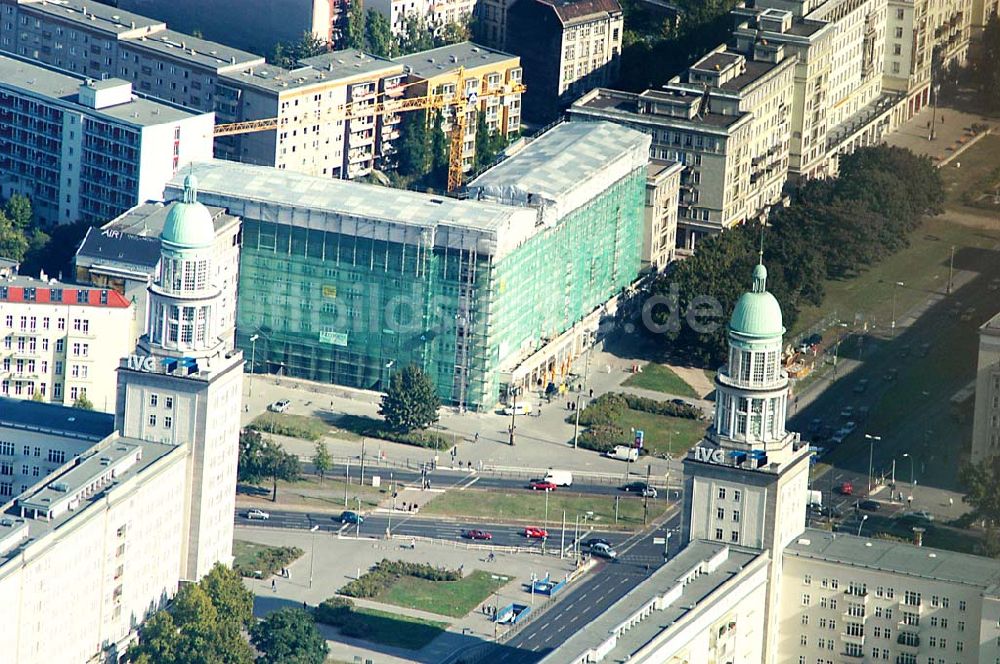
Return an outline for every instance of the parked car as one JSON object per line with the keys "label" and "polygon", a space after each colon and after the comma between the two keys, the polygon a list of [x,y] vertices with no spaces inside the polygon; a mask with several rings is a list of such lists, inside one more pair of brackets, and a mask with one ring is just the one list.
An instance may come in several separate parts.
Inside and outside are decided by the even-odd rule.
{"label": "parked car", "polygon": [[842,495],[847,496],[853,495],[853,486],[851,482],[844,481],[838,488],[838,492]]}
{"label": "parked car", "polygon": [[592,555],[612,560],[617,557],[617,553],[609,544],[599,543],[589,548]]}
{"label": "parked car", "polygon": [[246,518],[252,520],[268,520],[270,517],[269,513],[260,509],[254,508],[249,510],[246,514]]}
{"label": "parked car", "polygon": [[359,525],[364,523],[364,517],[356,512],[352,511],[343,511],[340,516],[340,520],[342,523],[357,524]]}
{"label": "parked car", "polygon": [[866,391],[868,387],[869,379],[860,379],[855,385],[853,389],[854,392],[860,394]]}
{"label": "parked car", "polygon": [[502,411],[503,415],[511,416],[512,415],[526,415],[531,413],[532,409],[530,403],[521,403],[511,406],[506,406]]}
{"label": "parked car", "polygon": [[898,369],[892,368],[887,371],[884,376],[885,380],[890,381],[895,381],[898,376]]}
{"label": "parked car", "polygon": [[823,423],[821,418],[813,418],[808,425],[807,432],[813,434],[817,433],[821,430]]}
{"label": "parked car", "polygon": [[680,406],[688,406],[689,404],[685,401],[683,399],[677,398],[673,398],[675,399],[671,399],[671,403]]}
{"label": "parked car", "polygon": [[283,413],[287,411],[290,407],[290,400],[286,399],[282,399],[273,403],[269,405],[267,409],[272,412]]}
{"label": "parked car", "polygon": [[838,519],[843,517],[842,511],[835,507],[831,506],[812,505],[809,509],[811,514],[814,516],[831,519]]}
{"label": "parked car", "polygon": [[461,533],[463,538],[474,540],[485,540],[487,541],[492,540],[493,537],[491,533],[487,531],[476,529],[471,530],[465,530]]}
{"label": "parked car", "polygon": [[918,352],[919,356],[924,357],[928,357],[931,347],[931,343],[923,343],[919,348]]}
{"label": "parked car", "polygon": [[634,481],[620,487],[621,490],[627,492],[635,492],[640,493],[645,491],[651,487],[645,482],[639,481]]}
{"label": "parked car", "polygon": [[547,530],[542,528],[529,526],[525,528],[523,533],[526,538],[533,539],[544,539],[548,537],[548,533]]}
{"label": "parked car", "polygon": [[935,517],[929,512],[925,510],[918,510],[916,511],[910,511],[903,514],[901,518],[912,521],[933,522]]}
{"label": "parked car", "polygon": [[610,542],[603,538],[591,538],[582,542],[582,546],[589,549],[595,546],[600,545],[611,546]]}
{"label": "parked car", "polygon": [[997,291],[1000,287],[1000,278],[993,278],[988,284],[987,288],[991,291]]}
{"label": "parked car", "polygon": [[557,489],[557,485],[555,483],[542,480],[533,481],[529,484],[529,488],[533,490],[551,491],[555,491]]}
{"label": "parked car", "polygon": [[863,500],[858,503],[858,508],[862,510],[869,511],[879,511],[881,508],[881,504],[874,500]]}

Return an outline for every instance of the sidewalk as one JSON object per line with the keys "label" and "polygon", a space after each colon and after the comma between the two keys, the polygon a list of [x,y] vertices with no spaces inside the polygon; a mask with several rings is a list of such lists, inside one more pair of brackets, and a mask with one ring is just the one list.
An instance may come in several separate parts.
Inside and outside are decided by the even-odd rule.
{"label": "sidewalk", "polygon": [[[244,579],[244,584],[255,594],[254,613],[259,617],[284,606],[317,605],[383,558],[427,563],[453,568],[463,566],[467,574],[477,569],[509,577],[510,581],[500,589],[494,600],[502,606],[513,601],[532,604],[532,595],[521,588],[534,574],[539,577],[549,574],[558,580],[574,570],[573,560],[549,557],[542,560],[537,555],[497,553],[495,562],[487,564],[482,551],[458,548],[442,542],[421,542],[416,549],[402,548],[399,541],[359,540],[340,539],[328,533],[312,534],[251,527],[238,527],[235,538],[277,546],[297,546],[306,552],[289,567],[290,577],[276,579],[275,591],[271,590],[271,579]],[[476,610],[460,619],[363,599],[355,599],[355,605],[433,621],[450,623],[448,630],[421,650],[413,651],[385,646],[365,641],[340,637],[335,628],[319,625],[330,646],[330,655],[335,661],[351,662],[357,656],[383,663],[420,662],[441,662],[457,650],[477,642],[494,639],[494,623]],[[550,600],[546,596],[535,595],[533,599],[535,611]]]}
{"label": "sidewalk", "polygon": [[953,156],[957,162],[961,161],[960,156],[955,157],[955,153],[971,142],[973,136],[970,129],[973,124],[985,124],[995,128],[996,124],[994,120],[949,108],[939,107],[934,125],[935,140],[929,140],[931,119],[934,112],[932,107],[926,106],[907,122],[885,138],[885,142],[890,146],[906,148],[918,154],[929,156],[937,163],[944,162],[949,163]]}

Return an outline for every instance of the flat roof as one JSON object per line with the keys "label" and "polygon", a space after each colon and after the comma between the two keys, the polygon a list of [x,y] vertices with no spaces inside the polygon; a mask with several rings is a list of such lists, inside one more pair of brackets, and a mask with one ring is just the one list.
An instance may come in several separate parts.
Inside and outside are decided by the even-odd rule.
{"label": "flat roof", "polygon": [[122,46],[149,51],[174,58],[199,64],[217,71],[236,66],[265,63],[264,57],[215,42],[205,40],[172,30],[166,29],[142,37],[130,39],[122,42]]}
{"label": "flat roof", "polygon": [[[659,597],[665,597],[673,591],[673,598],[660,609],[654,609],[617,636],[611,649],[600,660],[611,662],[624,662],[658,635],[669,629],[687,614],[700,608],[698,604],[733,578],[756,559],[766,560],[768,554],[729,547],[723,543],[695,540],[648,577],[639,581],[633,589],[590,623],[581,626],[558,647],[541,661],[545,664],[580,661],[581,656],[588,651],[597,650],[608,641],[623,624]],[[705,569],[707,562],[724,554],[726,559],[709,572]],[[699,575],[691,573],[697,569],[703,570]]]}
{"label": "flat roof", "polygon": [[220,74],[221,79],[229,79],[267,91],[289,91],[319,85],[336,83],[337,79],[322,71],[309,66],[303,66],[292,69],[286,69],[269,63],[258,65],[248,66],[241,69],[233,69]]}
{"label": "flat roof", "polygon": [[995,336],[1000,336],[1000,313],[997,313],[987,321],[980,327],[980,333]]}
{"label": "flat roof", "polygon": [[641,166],[647,163],[649,137],[642,132],[613,122],[570,122],[560,124],[530,142],[513,156],[487,170],[468,185],[471,196],[479,189],[498,191],[515,189],[550,200],[561,200],[580,188],[591,187],[596,176],[611,167],[612,163],[623,158],[631,160],[637,155],[641,157]]}
{"label": "flat roof", "polygon": [[962,584],[985,589],[1000,584],[1000,560],[927,547],[919,547],[912,544],[890,540],[874,539],[815,529],[807,529],[804,533],[784,549],[784,555],[790,555],[805,559],[810,559],[945,582]]}
{"label": "flat roof", "polygon": [[[54,279],[43,280],[23,275],[6,278],[0,284],[5,290],[0,296],[0,302],[8,302],[38,305],[49,304],[60,306],[88,306],[120,309],[127,308],[132,304],[122,294],[112,289],[59,282]],[[54,297],[53,291],[59,291]],[[81,292],[84,299],[80,301]],[[31,288],[33,292],[25,292]]]}
{"label": "flat roof", "polygon": [[181,191],[184,177],[191,171],[198,177],[199,192],[280,205],[302,210],[316,210],[368,220],[377,220],[411,226],[431,228],[444,223],[463,226],[485,231],[494,231],[518,212],[518,208],[473,200],[460,200],[442,195],[434,195],[345,180],[340,180],[302,174],[286,170],[219,160],[193,163],[189,170],[176,174],[167,187]]}
{"label": "flat roof", "polygon": [[98,2],[88,2],[84,0],[46,0],[42,2],[18,2],[20,11],[38,12],[66,21],[76,23],[90,30],[95,30],[117,35],[137,30],[147,30],[151,28],[165,28],[165,22],[126,11]]}
{"label": "flat roof", "polygon": [[[704,126],[706,130],[717,129],[725,130],[747,118],[749,114],[744,112],[728,115],[710,112],[691,118],[666,114],[648,113],[639,113],[637,107],[640,100],[640,94],[598,88],[593,91],[590,96],[574,103],[570,111],[598,111],[590,117],[599,117],[608,111],[607,117],[619,118],[640,124],[680,124],[697,131],[700,126]],[[646,99],[668,101],[690,99],[698,95],[690,92],[659,90],[648,90],[641,94]]]}
{"label": "flat roof", "polygon": [[78,98],[80,86],[89,80],[85,77],[72,75],[7,54],[0,54],[0,87],[13,90],[22,95],[47,99],[91,116],[102,116],[120,123],[137,127],[154,126],[195,117],[205,113],[187,110],[182,107],[133,95],[130,102],[120,104],[99,109],[95,109],[80,103]]}
{"label": "flat roof", "polygon": [[356,49],[342,49],[299,60],[300,64],[312,67],[327,74],[329,79],[342,79],[394,71],[402,72],[402,66],[388,59],[364,53]]}
{"label": "flat roof", "polygon": [[106,438],[114,429],[114,415],[106,413],[29,400],[15,399],[0,397],[0,428],[8,428],[96,441]]}
{"label": "flat roof", "polygon": [[655,159],[651,158],[648,163],[648,176],[654,179],[666,173],[675,172],[680,172],[685,166],[679,162],[668,160]]}
{"label": "flat roof", "polygon": [[460,67],[468,69],[496,64],[518,58],[518,56],[492,49],[482,45],[466,41],[392,59],[394,63],[404,65],[407,73],[415,77],[427,79],[455,71]]}

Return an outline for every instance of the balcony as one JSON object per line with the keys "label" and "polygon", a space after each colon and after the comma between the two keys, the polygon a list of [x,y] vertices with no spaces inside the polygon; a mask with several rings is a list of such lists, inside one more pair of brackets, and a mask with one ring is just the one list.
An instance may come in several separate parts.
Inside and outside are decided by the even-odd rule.
{"label": "balcony", "polygon": [[864,646],[864,638],[863,631],[861,635],[852,635],[846,632],[841,631],[840,636],[844,643],[849,644],[855,644],[859,646]]}
{"label": "balcony", "polygon": [[902,647],[903,652],[918,654],[920,643],[920,638],[918,634],[912,632],[900,631],[897,636],[897,644]]}

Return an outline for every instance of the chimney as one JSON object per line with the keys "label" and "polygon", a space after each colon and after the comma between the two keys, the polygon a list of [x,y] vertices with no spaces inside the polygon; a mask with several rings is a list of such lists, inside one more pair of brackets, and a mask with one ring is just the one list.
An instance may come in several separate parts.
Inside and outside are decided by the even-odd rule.
{"label": "chimney", "polygon": [[922,546],[923,535],[926,529],[922,527],[913,527],[913,531],[914,535],[913,540],[914,545],[920,547]]}

